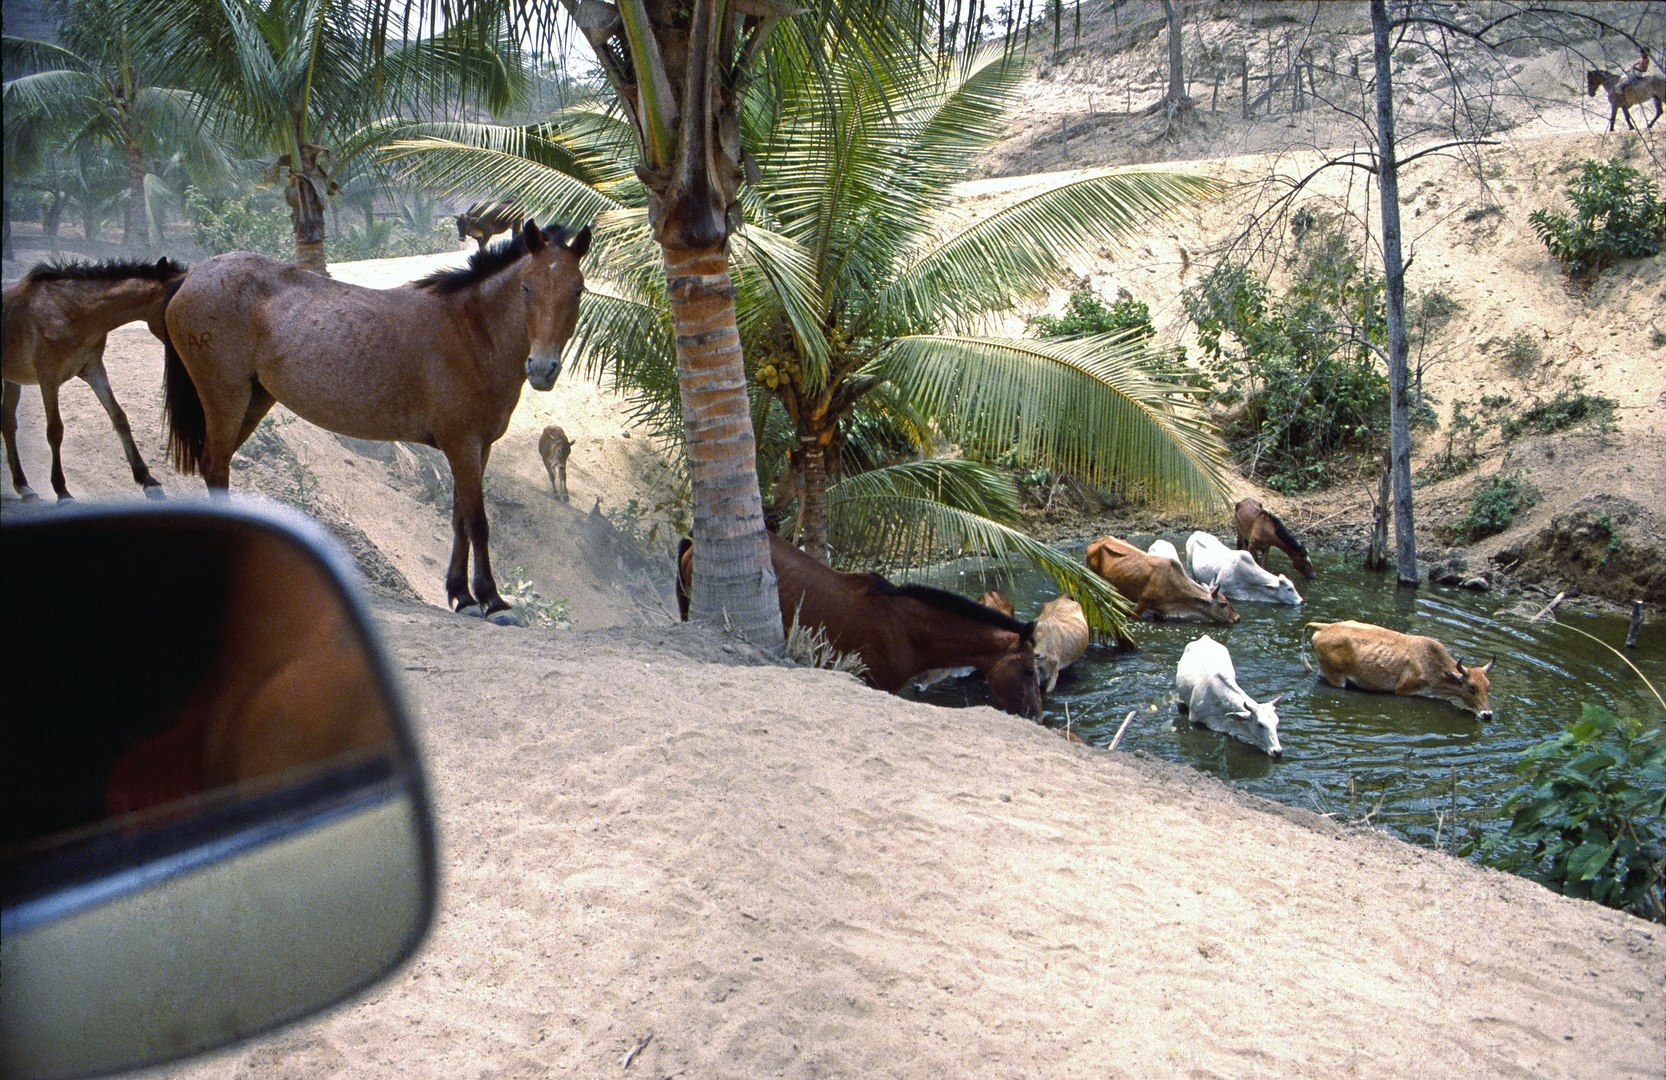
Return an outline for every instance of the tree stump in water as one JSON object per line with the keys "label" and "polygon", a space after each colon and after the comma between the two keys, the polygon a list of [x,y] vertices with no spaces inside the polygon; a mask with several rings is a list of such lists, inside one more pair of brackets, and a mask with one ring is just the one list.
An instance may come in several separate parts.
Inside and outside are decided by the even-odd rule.
{"label": "tree stump in water", "polygon": [[1365,557],[1364,564],[1368,571],[1382,572],[1390,568],[1391,562],[1388,551],[1388,534],[1387,529],[1389,513],[1390,473],[1390,463],[1385,459],[1380,476],[1378,491],[1374,504],[1374,520],[1372,534]]}

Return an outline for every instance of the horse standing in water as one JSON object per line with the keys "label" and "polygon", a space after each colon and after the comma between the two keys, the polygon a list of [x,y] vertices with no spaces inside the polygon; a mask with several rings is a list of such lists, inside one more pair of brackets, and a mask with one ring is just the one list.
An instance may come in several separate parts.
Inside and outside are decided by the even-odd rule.
{"label": "horse standing in water", "polygon": [[[166,406],[173,458],[181,473],[201,472],[211,491],[227,489],[232,455],[276,402],[326,430],[362,439],[417,442],[438,448],[448,460],[454,480],[453,545],[445,586],[452,608],[488,617],[507,610],[491,572],[482,476],[493,444],[506,430],[524,382],[548,391],[561,370],[561,351],[574,331],[584,280],[579,263],[590,247],[590,228],[572,234],[558,224],[541,229],[530,220],[516,239],[475,253],[466,268],[444,270],[395,289],[370,289],[337,281],[257,254],[239,251],[211,258],[188,273],[165,304]],[[468,566],[471,544],[475,560],[471,593]]]}
{"label": "horse standing in water", "polygon": [[[838,651],[859,654],[866,668],[862,677],[869,685],[895,694],[914,676],[928,670],[972,666],[983,672],[996,699],[1006,711],[1039,721],[1044,711],[1036,671],[1034,622],[1023,622],[957,594],[922,585],[894,585],[878,574],[834,571],[771,532],[769,539],[783,623],[823,628],[828,642]],[[686,621],[693,572],[692,543],[685,539],[679,547],[678,601],[682,617]]]}
{"label": "horse standing in water", "polygon": [[58,402],[59,387],[77,375],[93,389],[119,437],[134,478],[149,498],[162,498],[162,489],[139,453],[127,417],[114,396],[102,359],[109,331],[129,322],[144,321],[159,338],[164,336],[162,310],[166,285],[186,273],[186,268],[165,257],[152,262],[109,260],[99,263],[38,264],[18,283],[5,289],[0,304],[0,346],[3,350],[3,436],[14,489],[22,499],[36,498],[23,473],[16,446],[16,413],[23,384],[40,386],[52,456],[51,480],[59,501],[71,500],[61,463],[61,446],[64,429]]}
{"label": "horse standing in water", "polygon": [[1288,556],[1293,566],[1308,579],[1316,577],[1316,570],[1306,549],[1289,531],[1277,516],[1264,509],[1255,498],[1243,498],[1233,506],[1238,549],[1248,549],[1257,562],[1264,566],[1269,549],[1276,546]]}

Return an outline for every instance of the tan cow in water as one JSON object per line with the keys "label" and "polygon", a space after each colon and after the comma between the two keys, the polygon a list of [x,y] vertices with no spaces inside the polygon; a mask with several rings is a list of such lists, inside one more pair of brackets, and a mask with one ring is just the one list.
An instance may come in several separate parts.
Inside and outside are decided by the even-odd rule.
{"label": "tan cow in water", "polygon": [[1082,656],[1089,642],[1090,632],[1081,604],[1069,596],[1061,596],[1045,604],[1036,620],[1035,649],[1037,676],[1043,693],[1050,693],[1056,685],[1058,674]]}
{"label": "tan cow in water", "polygon": [[1086,562],[1089,568],[1108,581],[1124,596],[1136,604],[1133,615],[1136,619],[1148,611],[1163,617],[1192,617],[1228,624],[1237,622],[1240,617],[1218,588],[1210,589],[1192,580],[1178,561],[1151,555],[1116,537],[1107,536],[1093,542],[1087,549]]}
{"label": "tan cow in water", "polygon": [[1478,667],[1465,667],[1435,638],[1400,633],[1383,627],[1349,620],[1332,623],[1311,622],[1305,625],[1316,630],[1312,642],[1323,679],[1339,688],[1350,682],[1362,689],[1393,692],[1403,696],[1425,696],[1448,700],[1475,712],[1481,721],[1493,717],[1488,697],[1489,683],[1487,675],[1495,660]]}

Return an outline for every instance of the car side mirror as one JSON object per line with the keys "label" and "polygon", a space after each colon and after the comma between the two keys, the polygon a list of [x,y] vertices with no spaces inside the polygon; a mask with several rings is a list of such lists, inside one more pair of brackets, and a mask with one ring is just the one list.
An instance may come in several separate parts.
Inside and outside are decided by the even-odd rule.
{"label": "car side mirror", "polygon": [[432,921],[436,895],[434,838],[425,784],[406,711],[352,581],[356,574],[343,552],[309,519],[285,510],[218,501],[31,510],[8,503],[1,533],[6,568],[4,753],[0,753],[0,901],[0,1077],[81,1077],[158,1064],[217,1048],[294,1021],[366,989],[415,951]]}

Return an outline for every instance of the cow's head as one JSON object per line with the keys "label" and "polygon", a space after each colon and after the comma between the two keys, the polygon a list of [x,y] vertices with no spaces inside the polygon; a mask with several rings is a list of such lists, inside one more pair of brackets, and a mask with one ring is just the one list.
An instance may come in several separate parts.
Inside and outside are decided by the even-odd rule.
{"label": "cow's head", "polygon": [[1211,585],[1207,600],[1203,601],[1202,614],[1209,620],[1227,624],[1236,623],[1239,619],[1239,615],[1234,609],[1218,585]]}
{"label": "cow's head", "polygon": [[1272,590],[1277,602],[1286,604],[1297,605],[1303,604],[1303,600],[1290,578],[1280,573],[1272,584]]}
{"label": "cow's head", "polygon": [[1245,696],[1242,708],[1234,709],[1225,716],[1225,732],[1239,740],[1259,748],[1275,759],[1282,757],[1282,748],[1277,731],[1279,720],[1276,710],[1276,706],[1283,694],[1263,703],[1257,703]]}
{"label": "cow's head", "polygon": [[1475,712],[1479,720],[1490,720],[1493,715],[1488,696],[1490,684],[1487,674],[1495,662],[1495,656],[1485,665],[1478,667],[1465,667],[1461,659],[1455,662],[1455,670],[1443,672],[1442,677],[1452,698]]}

